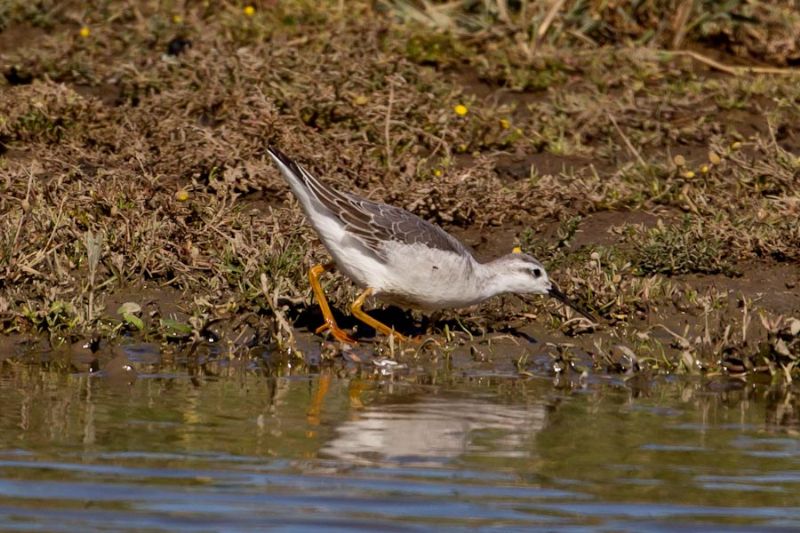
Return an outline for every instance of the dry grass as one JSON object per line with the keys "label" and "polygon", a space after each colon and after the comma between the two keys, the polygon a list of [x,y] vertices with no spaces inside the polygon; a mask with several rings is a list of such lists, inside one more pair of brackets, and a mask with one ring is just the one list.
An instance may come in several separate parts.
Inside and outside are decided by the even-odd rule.
{"label": "dry grass", "polygon": [[[331,183],[401,206],[442,225],[491,236],[494,228],[518,228],[517,239],[545,259],[565,289],[615,326],[604,334],[649,354],[662,353],[664,344],[642,338],[640,320],[651,325],[689,307],[731,323],[740,320],[729,310],[703,304],[676,274],[735,272],[742,261],[768,266],[800,260],[800,114],[798,77],[726,71],[672,52],[697,49],[715,62],[785,69],[797,63],[800,22],[787,3],[731,2],[723,13],[712,2],[642,1],[635,10],[612,9],[607,2],[396,2],[315,5],[309,2],[262,2],[250,16],[237,4],[190,6],[152,2],[7,3],[0,13],[0,151],[0,324],[6,333],[39,331],[57,339],[92,332],[111,337],[134,330],[148,338],[200,339],[220,317],[234,320],[233,336],[252,330],[251,345],[290,338],[288,325],[310,300],[303,269],[325,256],[264,153],[269,141],[300,158]],[[568,243],[599,212],[655,212],[663,226],[621,228],[614,243],[573,248]],[[723,329],[651,361],[679,363],[688,351],[714,369],[726,347],[744,350]],[[502,300],[481,309],[491,328],[549,308],[553,327],[578,332],[548,303],[512,307]],[[770,349],[747,348],[774,363],[785,319],[765,306],[760,331]],[[172,289],[170,305],[141,303],[141,312],[117,314],[118,299],[149,288]],[[334,302],[353,295],[350,285],[337,279],[331,286]],[[560,223],[562,232],[548,241],[539,230]],[[798,344],[789,340],[785,350],[796,360]],[[475,310],[448,315],[469,322]],[[456,104],[468,107],[465,117],[453,112]]]}

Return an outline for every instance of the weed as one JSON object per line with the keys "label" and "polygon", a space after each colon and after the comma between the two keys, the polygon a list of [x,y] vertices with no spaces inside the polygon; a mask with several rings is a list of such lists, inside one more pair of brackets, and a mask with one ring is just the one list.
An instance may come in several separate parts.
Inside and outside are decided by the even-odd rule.
{"label": "weed", "polygon": [[729,259],[725,244],[701,222],[694,221],[687,215],[681,223],[667,226],[660,221],[657,227],[645,230],[631,228],[626,235],[634,250],[633,260],[639,271],[643,274],[659,273],[669,275],[692,273],[735,275],[735,270]]}

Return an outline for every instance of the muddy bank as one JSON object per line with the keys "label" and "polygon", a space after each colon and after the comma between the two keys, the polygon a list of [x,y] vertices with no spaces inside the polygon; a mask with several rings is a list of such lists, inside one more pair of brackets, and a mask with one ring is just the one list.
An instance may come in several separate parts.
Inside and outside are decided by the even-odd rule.
{"label": "muddy bank", "polygon": [[[203,342],[233,357],[273,347],[323,358],[342,355],[342,348],[305,333],[321,323],[308,291],[306,268],[328,258],[264,151],[268,143],[279,145],[332,185],[405,208],[452,231],[485,260],[519,246],[542,260],[562,289],[598,317],[590,327],[551,300],[503,297],[483,306],[432,317],[390,309],[375,311],[401,329],[434,338],[436,351],[481,351],[511,338],[502,366],[518,360],[516,342],[530,355],[579,360],[582,367],[615,369],[618,359],[635,355],[638,366],[657,372],[752,372],[791,377],[799,354],[794,322],[800,316],[798,194],[800,179],[799,85],[794,74],[796,21],[759,2],[727,7],[713,27],[678,16],[668,31],[647,31],[661,19],[640,6],[626,27],[612,11],[556,17],[540,43],[512,37],[529,31],[529,13],[460,12],[458,5],[435,17],[396,7],[356,3],[351,13],[289,2],[251,6],[192,6],[177,10],[155,3],[58,4],[42,11],[14,1],[0,16],[0,322],[2,333],[56,350],[97,337],[111,347],[132,341],[158,344],[166,352],[194,353]],[[349,282],[333,275],[326,286],[337,308],[347,309],[356,292]],[[381,340],[369,348],[382,352],[392,347]]]}

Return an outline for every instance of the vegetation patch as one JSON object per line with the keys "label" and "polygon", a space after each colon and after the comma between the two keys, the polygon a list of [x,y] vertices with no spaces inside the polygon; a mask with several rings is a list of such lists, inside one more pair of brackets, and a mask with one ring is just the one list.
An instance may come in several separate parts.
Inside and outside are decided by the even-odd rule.
{"label": "vegetation patch", "polygon": [[657,227],[649,229],[631,228],[626,237],[634,249],[633,260],[641,274],[658,274],[672,275],[692,273],[735,275],[735,270],[729,259],[729,251],[723,242],[700,223],[693,222],[690,217],[685,217],[681,223],[667,226],[660,221]]}
{"label": "vegetation patch", "polygon": [[[264,150],[275,143],[333,186],[405,208],[462,236],[484,256],[497,256],[518,244],[541,259],[562,290],[598,317],[591,325],[546,298],[499,298],[479,308],[449,311],[427,323],[420,314],[401,314],[448,350],[537,325],[549,330],[564,357],[573,341],[600,366],[620,344],[635,352],[640,368],[676,372],[688,351],[705,372],[725,371],[720,354],[729,348],[740,358],[761,357],[748,368],[766,372],[787,367],[798,346],[779,331],[800,312],[800,223],[800,84],[796,69],[800,22],[791,2],[689,2],[666,0],[633,3],[464,1],[319,3],[296,0],[248,5],[211,3],[182,5],[159,2],[11,2],[0,7],[0,328],[6,334],[40,335],[55,345],[97,336],[117,342],[133,337],[195,352],[199,344],[226,338],[229,356],[268,347],[299,347],[296,330],[320,325],[305,276],[308,266],[329,260]],[[324,278],[334,306],[346,309],[356,290],[337,275]],[[738,338],[724,331],[741,327],[744,301],[751,326]],[[703,274],[716,285],[698,288],[694,274]],[[687,341],[657,335],[661,325]]]}

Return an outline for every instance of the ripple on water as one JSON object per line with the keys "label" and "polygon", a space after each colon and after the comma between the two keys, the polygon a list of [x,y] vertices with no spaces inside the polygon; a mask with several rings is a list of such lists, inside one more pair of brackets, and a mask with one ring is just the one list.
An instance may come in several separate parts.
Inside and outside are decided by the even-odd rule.
{"label": "ripple on water", "polygon": [[[799,445],[792,433],[776,426],[764,432],[765,421],[775,420],[768,405],[742,391],[696,394],[674,381],[653,384],[647,397],[637,397],[617,381],[599,380],[569,388],[563,380],[448,377],[441,386],[431,375],[419,382],[412,376],[362,379],[332,376],[265,376],[248,368],[224,367],[239,374],[189,377],[183,372],[161,368],[144,354],[138,358],[154,370],[124,388],[84,375],[15,375],[0,380],[0,526],[57,531],[168,529],[246,531],[268,527],[429,531],[435,528],[666,530],[677,528],[800,528]],[[735,393],[748,401],[730,409]]]}

